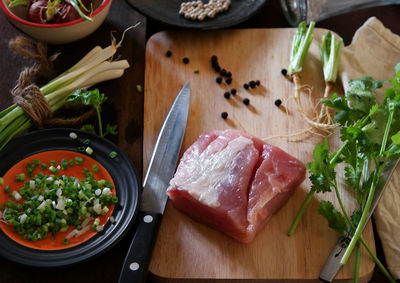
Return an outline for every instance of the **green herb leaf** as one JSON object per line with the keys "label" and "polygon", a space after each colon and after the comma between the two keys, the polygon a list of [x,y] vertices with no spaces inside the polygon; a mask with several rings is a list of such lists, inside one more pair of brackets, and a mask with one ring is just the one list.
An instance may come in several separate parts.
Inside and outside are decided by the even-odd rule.
{"label": "green herb leaf", "polygon": [[83,125],[80,129],[84,131],[90,132],[91,133],[96,134],[96,132],[94,126],[90,124],[87,124]]}
{"label": "green herb leaf", "polygon": [[91,105],[97,108],[104,102],[108,99],[107,98],[103,93],[100,93],[98,89],[91,90],[89,91],[87,90],[77,89],[74,93],[70,95],[67,99],[68,102],[80,102],[84,104],[85,105]]}
{"label": "green herb leaf", "polygon": [[329,149],[327,139],[325,139],[324,144],[318,144],[315,148],[313,153],[314,157],[314,162],[309,162],[306,166],[310,173],[311,174],[309,178],[312,183],[312,187],[311,189],[317,192],[329,192],[332,184],[332,180],[336,178],[335,177],[334,165],[331,165],[329,161]]}
{"label": "green herb leaf", "polygon": [[383,84],[383,81],[374,80],[370,77],[365,77],[349,81],[349,88],[346,94],[346,98],[349,102],[351,108],[357,110],[361,111],[365,113],[369,113],[370,108],[375,104],[375,97],[373,93],[377,88],[381,88]]}
{"label": "green herb leaf", "polygon": [[319,208],[318,213],[326,218],[328,222],[328,226],[336,231],[340,234],[344,234],[347,230],[347,227],[346,222],[344,218],[340,212],[335,208],[331,202],[322,200],[320,203],[320,207]]}
{"label": "green herb leaf", "polygon": [[115,125],[107,124],[106,126],[106,130],[104,134],[104,136],[109,135],[107,134],[116,135],[118,134],[117,125]]}

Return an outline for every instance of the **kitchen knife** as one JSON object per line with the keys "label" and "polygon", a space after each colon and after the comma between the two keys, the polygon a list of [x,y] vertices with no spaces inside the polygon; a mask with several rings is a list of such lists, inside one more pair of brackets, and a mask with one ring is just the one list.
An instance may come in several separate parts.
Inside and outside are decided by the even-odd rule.
{"label": "kitchen knife", "polygon": [[190,101],[190,86],[187,82],[177,96],[165,120],[158,137],[143,184],[142,201],[142,205],[137,217],[138,223],[136,231],[123,265],[119,279],[119,283],[141,283],[146,281],[148,268],[157,235],[167,200],[166,190],[174,173],[185,131],[188,116]]}
{"label": "kitchen knife", "polygon": [[[319,275],[320,280],[327,282],[332,282],[341,267],[340,262],[351,240],[351,235],[345,235],[340,238],[328,257],[328,258]],[[378,204],[381,197],[387,186],[389,180],[395,170],[398,163],[399,163],[399,159],[390,161],[383,171],[379,181],[375,190],[375,194],[373,198],[370,210],[367,216],[367,220],[363,228],[364,229],[372,215]]]}

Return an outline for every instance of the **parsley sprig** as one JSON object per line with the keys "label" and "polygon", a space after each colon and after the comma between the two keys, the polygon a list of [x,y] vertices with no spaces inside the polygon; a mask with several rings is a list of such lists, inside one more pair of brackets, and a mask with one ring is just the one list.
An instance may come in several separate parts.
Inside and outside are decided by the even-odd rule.
{"label": "parsley sprig", "polygon": [[[395,77],[390,80],[391,87],[385,90],[385,95],[382,103],[377,102],[375,93],[376,89],[381,88],[385,82],[366,77],[350,81],[349,89],[343,97],[334,94],[331,98],[321,100],[324,105],[337,111],[334,120],[341,125],[340,131],[341,139],[343,143],[339,150],[331,154],[326,138],[323,144],[318,144],[314,150],[314,160],[307,165],[312,185],[309,193],[295,218],[288,234],[292,235],[305,209],[315,193],[325,193],[334,190],[340,207],[340,212],[330,201],[320,201],[319,213],[327,219],[329,226],[343,236],[353,236],[341,261],[342,265],[346,263],[354,248],[356,249],[355,273],[354,278],[358,279],[358,269],[360,257],[360,243],[364,245],[369,253],[391,282],[395,282],[388,272],[367,245],[361,234],[370,210],[376,187],[379,182],[382,172],[389,162],[400,157],[400,62],[395,69]],[[353,189],[358,206],[349,217],[340,196],[336,175],[336,166],[341,163],[345,164],[344,175],[347,185]]]}

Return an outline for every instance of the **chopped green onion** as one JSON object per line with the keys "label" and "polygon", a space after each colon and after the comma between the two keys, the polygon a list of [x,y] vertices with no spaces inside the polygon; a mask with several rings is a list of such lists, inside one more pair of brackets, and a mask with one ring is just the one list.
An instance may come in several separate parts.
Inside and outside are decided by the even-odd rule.
{"label": "chopped green onion", "polygon": [[97,164],[93,164],[92,167],[92,171],[96,173],[97,172],[99,171],[99,166]]}
{"label": "chopped green onion", "polygon": [[[100,231],[102,227],[98,227],[100,224],[100,220],[96,215],[106,215],[110,208],[107,206],[113,203],[113,198],[104,196],[101,194],[111,194],[112,183],[103,179],[96,181],[93,177],[93,173],[85,168],[83,172],[87,178],[80,180],[74,177],[51,175],[46,175],[41,172],[37,174],[31,179],[26,180],[23,187],[18,190],[11,191],[11,198],[5,203],[0,204],[3,219],[10,225],[14,225],[13,230],[24,239],[35,242],[47,238],[47,233],[51,233],[53,239],[58,232],[64,232],[68,231],[70,226],[74,226],[75,230],[82,230],[83,226],[90,225],[83,220],[89,218],[96,217],[91,227],[95,231]],[[82,164],[84,159],[78,156],[73,160],[62,159],[61,164],[56,167],[54,161],[51,169],[57,171],[62,165],[66,165],[71,161]],[[33,164],[27,164],[26,170],[31,170],[33,166],[37,166],[41,162]],[[93,172],[99,169],[98,164],[93,164],[92,168]],[[4,190],[8,194],[11,189],[8,185]],[[68,235],[62,243],[69,244]],[[17,175],[20,180],[23,173],[22,173]]]}
{"label": "chopped green onion", "polygon": [[93,153],[93,149],[91,147],[87,147],[85,150],[86,153],[90,155]]}
{"label": "chopped green onion", "polygon": [[75,157],[75,164],[80,165],[84,164],[83,163],[83,159],[80,157]]}
{"label": "chopped green onion", "polygon": [[4,190],[6,192],[4,193],[9,193],[11,189],[9,185],[7,185]]}
{"label": "chopped green onion", "polygon": [[114,151],[113,151],[111,152],[110,152],[109,156],[111,156],[109,157],[113,159],[116,158],[118,155],[118,153]]}
{"label": "chopped green onion", "polygon": [[143,90],[141,85],[136,85],[137,91],[141,93]]}
{"label": "chopped green onion", "polygon": [[25,178],[26,178],[24,173],[22,173],[15,176],[16,181],[21,182],[25,180]]}
{"label": "chopped green onion", "polygon": [[0,179],[0,185],[4,185],[4,180],[1,176]]}

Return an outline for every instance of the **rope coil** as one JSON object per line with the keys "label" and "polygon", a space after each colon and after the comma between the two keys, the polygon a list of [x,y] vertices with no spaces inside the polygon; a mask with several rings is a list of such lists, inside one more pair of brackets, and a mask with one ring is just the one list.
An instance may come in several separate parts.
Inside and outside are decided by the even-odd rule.
{"label": "rope coil", "polygon": [[37,78],[50,75],[53,71],[53,63],[60,53],[55,53],[47,59],[47,45],[40,42],[37,43],[27,38],[19,36],[9,42],[9,47],[18,53],[36,61],[31,67],[25,67],[20,74],[15,86],[11,91],[13,98],[13,102],[21,107],[31,118],[37,127],[40,129],[47,127],[62,127],[75,126],[81,124],[86,120],[95,114],[95,109],[90,110],[77,117],[69,118],[54,118],[53,113],[49,104],[45,97],[41,92],[39,87],[34,82]]}

